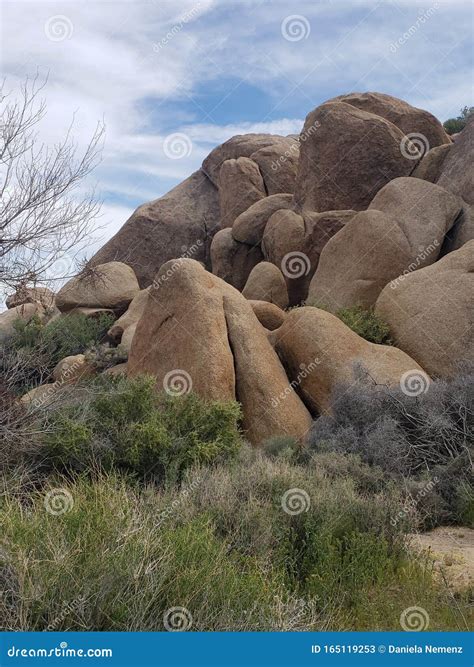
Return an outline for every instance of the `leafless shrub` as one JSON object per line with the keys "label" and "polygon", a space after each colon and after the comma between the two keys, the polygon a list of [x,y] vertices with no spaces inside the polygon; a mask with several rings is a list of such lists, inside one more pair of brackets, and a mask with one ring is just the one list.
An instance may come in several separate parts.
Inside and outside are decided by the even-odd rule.
{"label": "leafless shrub", "polygon": [[3,288],[34,283],[46,276],[53,267],[54,279],[63,279],[69,272],[73,273],[72,261],[62,262],[61,266],[54,266],[60,258],[72,253],[77,254],[90,235],[92,224],[100,209],[93,192],[85,195],[79,192],[79,186],[98,163],[104,127],[99,123],[84,151],[80,154],[72,138],[73,121],[63,140],[50,148],[39,142],[38,127],[46,112],[46,106],[40,95],[45,85],[37,76],[24,82],[16,99],[7,94],[4,83],[0,88],[0,284]]}

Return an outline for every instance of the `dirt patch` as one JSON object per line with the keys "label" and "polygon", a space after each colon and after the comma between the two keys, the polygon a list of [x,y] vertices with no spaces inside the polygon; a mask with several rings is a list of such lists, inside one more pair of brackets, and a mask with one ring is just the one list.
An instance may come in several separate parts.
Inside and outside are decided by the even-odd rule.
{"label": "dirt patch", "polygon": [[474,586],[474,530],[470,528],[456,527],[440,527],[426,533],[409,535],[413,549],[427,554],[434,562],[434,567],[441,580],[445,580],[452,590],[462,590]]}

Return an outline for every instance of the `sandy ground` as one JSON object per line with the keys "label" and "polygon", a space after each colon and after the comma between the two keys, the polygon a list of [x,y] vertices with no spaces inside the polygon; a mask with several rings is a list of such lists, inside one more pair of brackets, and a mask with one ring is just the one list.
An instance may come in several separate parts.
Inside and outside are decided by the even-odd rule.
{"label": "sandy ground", "polygon": [[426,533],[410,535],[413,547],[429,554],[434,561],[435,570],[439,573],[440,578],[445,579],[452,590],[460,590],[474,586],[474,530],[470,528],[456,527],[440,527]]}

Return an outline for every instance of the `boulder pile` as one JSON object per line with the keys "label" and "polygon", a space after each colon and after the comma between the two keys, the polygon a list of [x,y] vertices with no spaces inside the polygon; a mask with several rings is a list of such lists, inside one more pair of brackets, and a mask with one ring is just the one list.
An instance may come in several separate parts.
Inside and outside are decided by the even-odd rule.
{"label": "boulder pile", "polygon": [[[302,441],[314,417],[329,411],[335,387],[360,382],[361,370],[378,384],[397,387],[408,374],[437,377],[453,376],[462,362],[474,362],[472,295],[474,291],[474,117],[453,142],[434,115],[382,93],[353,93],[332,98],[309,113],[299,136],[253,134],[234,136],[207,155],[200,169],[166,195],[139,207],[118,233],[101,248],[84,271],[64,285],[56,295],[43,288],[26,288],[7,299],[8,310],[0,315],[0,338],[7,339],[16,319],[59,317],[75,311],[92,316],[105,311],[117,318],[107,334],[111,345],[121,345],[129,359],[106,373],[149,374],[155,377],[157,390],[177,394],[193,391],[208,399],[231,399],[241,402],[245,435],[256,446],[274,436],[287,435]],[[337,317],[342,308],[371,310],[388,324],[392,345],[378,345],[361,338]],[[90,371],[83,358],[78,372],[68,379],[69,384]],[[55,370],[54,380],[71,364],[68,359]]]}

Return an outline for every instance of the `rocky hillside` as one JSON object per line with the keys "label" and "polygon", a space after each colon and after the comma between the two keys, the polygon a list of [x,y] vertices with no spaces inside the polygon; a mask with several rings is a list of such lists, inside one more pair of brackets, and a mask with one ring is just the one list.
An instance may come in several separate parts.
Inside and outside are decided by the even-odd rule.
{"label": "rocky hillside", "polygon": [[[377,384],[400,387],[410,395],[423,391],[432,378],[451,378],[461,362],[474,361],[472,294],[474,290],[474,187],[472,179],[474,116],[453,142],[433,115],[382,93],[354,93],[331,99],[309,113],[300,136],[242,135],[231,138],[208,154],[200,169],[162,198],[142,205],[91,260],[88,267],[54,294],[45,288],[24,289],[8,298],[8,310],[0,315],[0,337],[5,343],[14,332],[17,319],[49,321],[79,313],[94,319],[108,314],[112,322],[106,340],[111,360],[105,373],[152,374],[158,390],[178,395],[194,391],[203,398],[237,400],[242,405],[244,434],[254,445],[281,434],[304,440],[313,418],[331,412],[335,388],[359,382],[361,369]],[[60,360],[53,372],[23,398],[23,402],[43,401],[80,379],[104,370],[83,353]],[[392,345],[369,341],[344,323],[339,313],[356,308],[387,324]]]}

